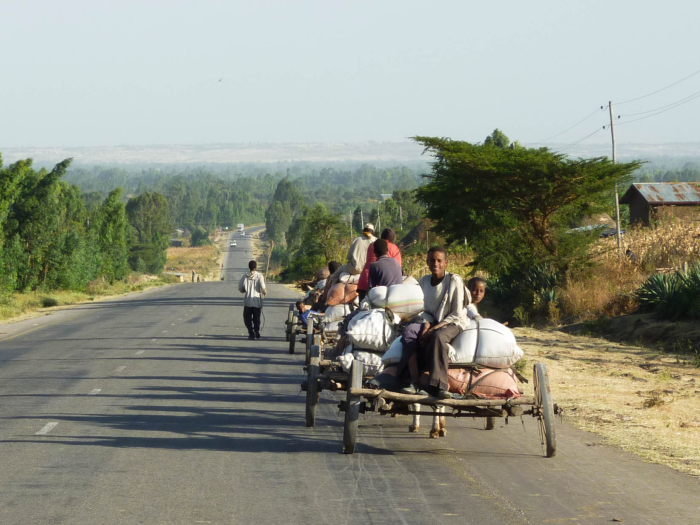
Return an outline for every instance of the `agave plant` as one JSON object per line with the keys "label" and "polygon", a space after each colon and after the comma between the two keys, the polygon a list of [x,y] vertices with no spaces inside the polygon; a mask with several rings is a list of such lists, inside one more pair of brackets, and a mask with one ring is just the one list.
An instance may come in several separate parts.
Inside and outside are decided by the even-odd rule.
{"label": "agave plant", "polygon": [[677,274],[667,274],[657,273],[650,276],[647,280],[637,291],[636,295],[641,308],[649,311],[654,310],[660,313],[666,312],[674,301],[678,299],[679,285],[679,279]]}

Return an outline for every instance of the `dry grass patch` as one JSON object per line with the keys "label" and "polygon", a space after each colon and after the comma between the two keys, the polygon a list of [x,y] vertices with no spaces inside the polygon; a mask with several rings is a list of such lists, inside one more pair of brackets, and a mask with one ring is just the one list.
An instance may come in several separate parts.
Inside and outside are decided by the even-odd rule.
{"label": "dry grass patch", "polygon": [[[646,460],[667,465],[682,472],[700,476],[700,368],[688,364],[680,358],[659,353],[646,348],[616,343],[601,339],[571,335],[556,331],[541,331],[525,328],[516,328],[515,333],[529,363],[541,361],[547,364],[554,400],[564,411],[564,418],[576,427],[602,435],[607,442],[639,455]],[[532,393],[532,382],[524,387],[527,393]],[[530,378],[531,368],[526,375]]]}
{"label": "dry grass patch", "polygon": [[165,266],[166,271],[172,271],[190,274],[193,268],[198,275],[209,276],[212,272],[220,267],[219,257],[220,252],[216,245],[208,245],[199,247],[171,247],[167,249],[167,260]]}

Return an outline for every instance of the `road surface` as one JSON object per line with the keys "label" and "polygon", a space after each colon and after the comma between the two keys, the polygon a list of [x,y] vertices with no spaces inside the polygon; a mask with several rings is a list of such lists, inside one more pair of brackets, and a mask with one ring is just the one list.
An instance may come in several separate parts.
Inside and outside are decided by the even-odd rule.
{"label": "road surface", "polygon": [[407,433],[408,418],[382,418],[370,415],[360,421],[357,454],[342,455],[342,419],[333,393],[323,392],[315,429],[304,427],[304,396],[300,394],[303,356],[288,354],[283,324],[294,293],[272,284],[264,308],[263,340],[249,342],[242,320],[242,301],[236,287],[250,257],[250,240],[233,233],[239,244],[226,255],[223,282],[188,283],[112,301],[86,305],[51,316],[0,327],[0,523],[5,524],[299,524],[601,524],[619,520],[629,524],[696,524],[700,522],[700,482],[664,467],[644,463],[632,455],[599,445],[597,437],[558,423],[558,449],[556,458],[543,459],[536,426],[530,417],[522,425],[517,417],[487,433],[480,420],[448,420],[448,437],[429,440],[427,423],[418,435]]}

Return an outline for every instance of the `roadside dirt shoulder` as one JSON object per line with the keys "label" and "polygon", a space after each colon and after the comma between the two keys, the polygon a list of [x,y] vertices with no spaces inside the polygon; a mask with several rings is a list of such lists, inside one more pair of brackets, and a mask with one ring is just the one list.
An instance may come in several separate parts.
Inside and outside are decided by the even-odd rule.
{"label": "roadside dirt shoulder", "polygon": [[[679,357],[661,353],[655,350],[592,337],[572,335],[557,331],[545,331],[517,327],[514,331],[528,361],[526,377],[531,377],[531,365],[539,360],[547,364],[554,400],[563,410],[563,417],[574,426],[598,434],[604,438],[604,442],[637,454],[648,461],[664,464],[683,472],[700,477],[700,369]],[[526,392],[532,393],[531,383],[525,386]]]}

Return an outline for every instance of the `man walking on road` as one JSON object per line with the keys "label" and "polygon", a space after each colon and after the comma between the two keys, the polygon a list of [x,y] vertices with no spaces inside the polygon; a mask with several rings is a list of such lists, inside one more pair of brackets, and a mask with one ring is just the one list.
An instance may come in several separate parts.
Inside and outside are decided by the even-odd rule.
{"label": "man walking on road", "polygon": [[239,282],[239,291],[245,294],[243,316],[244,314],[244,322],[249,334],[249,339],[260,339],[260,319],[263,303],[263,299],[267,292],[263,275],[256,271],[257,265],[256,260],[251,260],[248,265],[250,271],[241,278]]}

